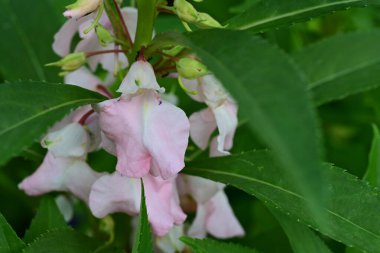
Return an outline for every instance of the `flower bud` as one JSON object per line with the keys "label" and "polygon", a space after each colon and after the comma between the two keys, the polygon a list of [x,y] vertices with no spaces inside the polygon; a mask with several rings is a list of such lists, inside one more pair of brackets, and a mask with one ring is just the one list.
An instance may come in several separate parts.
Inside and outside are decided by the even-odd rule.
{"label": "flower bud", "polygon": [[196,22],[198,19],[198,11],[189,3],[185,0],[175,0],[174,3],[174,10],[175,12],[182,21],[192,23]]}
{"label": "flower bud", "polygon": [[225,28],[220,23],[208,14],[206,13],[199,13],[198,18],[199,18],[198,22],[197,22],[194,24],[200,28],[204,29],[213,28]]}
{"label": "flower bud", "polygon": [[177,72],[178,70],[179,75],[187,79],[194,79],[208,74],[208,71],[206,66],[200,62],[194,59],[190,58],[186,57],[188,58],[183,58],[176,62]]}
{"label": "flower bud", "polygon": [[101,46],[106,47],[109,43],[113,43],[115,40],[112,34],[103,26],[99,23],[95,28],[95,31],[98,38],[99,42]]}
{"label": "flower bud", "polygon": [[180,45],[176,45],[178,46],[175,46],[169,49],[165,50],[163,50],[164,53],[171,56],[175,56],[179,54],[185,47]]}
{"label": "flower bud", "polygon": [[48,66],[55,66],[60,67],[66,72],[74,71],[75,70],[79,68],[84,64],[86,63],[86,54],[83,52],[79,52],[77,53],[73,53],[66,56],[59,61],[47,64],[45,65]]}
{"label": "flower bud", "polygon": [[66,6],[67,11],[65,11],[63,15],[66,17],[71,18],[79,18],[96,10],[100,5],[102,1],[103,0],[77,0],[76,2],[70,5]]}

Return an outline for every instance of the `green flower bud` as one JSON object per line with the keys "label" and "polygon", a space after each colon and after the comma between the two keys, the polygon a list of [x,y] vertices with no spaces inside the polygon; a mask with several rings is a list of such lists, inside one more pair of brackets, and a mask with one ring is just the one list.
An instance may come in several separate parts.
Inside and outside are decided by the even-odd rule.
{"label": "green flower bud", "polygon": [[196,22],[198,19],[198,11],[189,3],[185,0],[175,0],[174,3],[174,11],[182,21],[192,23]]}
{"label": "green flower bud", "polygon": [[164,53],[171,56],[175,56],[179,54],[184,48],[184,47],[180,45],[176,45],[178,46],[175,46],[169,49],[165,50],[163,50],[163,54]]}
{"label": "green flower bud", "polygon": [[208,74],[208,71],[206,66],[200,62],[194,59],[190,58],[186,57],[188,58],[183,58],[176,62],[176,67],[179,74],[181,76],[187,79],[194,79]]}
{"label": "green flower bud", "polygon": [[115,40],[113,35],[103,26],[100,23],[95,27],[95,31],[98,38],[99,42],[101,45],[101,46],[106,47],[109,43],[113,43]]}
{"label": "green flower bud", "polygon": [[197,22],[195,23],[194,24],[200,28],[204,29],[213,28],[225,28],[220,23],[208,14],[206,13],[199,13],[198,18],[199,18]]}
{"label": "green flower bud", "polygon": [[77,53],[73,53],[66,56],[59,61],[47,64],[45,65],[48,66],[54,66],[61,67],[61,68],[64,72],[68,72],[73,71],[79,68],[86,63],[86,54],[83,52],[79,52]]}

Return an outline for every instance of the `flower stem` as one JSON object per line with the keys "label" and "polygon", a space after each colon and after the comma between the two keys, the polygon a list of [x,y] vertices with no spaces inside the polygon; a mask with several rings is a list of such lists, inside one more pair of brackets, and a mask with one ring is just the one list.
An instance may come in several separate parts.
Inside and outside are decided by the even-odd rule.
{"label": "flower stem", "polygon": [[136,35],[133,51],[135,55],[143,47],[147,47],[150,42],[151,42],[153,33],[154,24],[156,16],[156,0],[137,0],[138,14],[138,19]]}
{"label": "flower stem", "polygon": [[125,53],[128,51],[115,49],[114,50],[110,49],[112,50],[104,50],[89,52],[86,53],[86,56],[87,58],[97,55],[111,53]]}

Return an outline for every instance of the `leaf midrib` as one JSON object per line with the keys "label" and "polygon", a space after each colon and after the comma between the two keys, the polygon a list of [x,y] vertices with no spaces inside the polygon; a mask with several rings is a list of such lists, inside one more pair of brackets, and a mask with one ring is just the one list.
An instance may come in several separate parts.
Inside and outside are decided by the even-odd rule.
{"label": "leaf midrib", "polygon": [[341,71],[335,72],[337,74],[333,74],[326,77],[317,81],[310,83],[308,89],[311,89],[319,87],[326,83],[334,80],[335,79],[343,77],[360,71],[364,69],[375,65],[380,64],[380,58],[379,58],[360,64],[356,65],[356,66],[351,68],[347,68]]}
{"label": "leaf midrib", "polygon": [[[213,174],[229,176],[242,179],[264,185],[268,186],[294,196],[302,200],[303,201],[307,202],[308,200],[302,196],[294,192],[288,190],[281,187],[265,181],[259,179],[246,176],[228,172],[221,171],[217,171],[203,168],[191,167],[191,170],[194,170],[201,171]],[[346,222],[347,222],[361,230],[377,238],[378,239],[380,239],[380,235],[378,235],[373,232],[366,229],[346,218],[330,210],[331,209],[324,208],[327,212]],[[238,159],[236,160],[241,161],[247,163],[251,165],[252,164],[248,161],[243,159]],[[246,192],[250,194],[252,193],[248,192]]]}
{"label": "leaf midrib", "polygon": [[276,16],[258,21],[252,22],[252,23],[236,27],[240,30],[243,30],[255,27],[263,24],[268,23],[285,18],[292,16],[298,15],[304,13],[333,6],[345,5],[346,4],[358,2],[362,2],[362,0],[348,0],[346,1],[338,2],[325,4],[307,8],[301,9],[296,11],[290,12]]}
{"label": "leaf midrib", "polygon": [[73,104],[84,102],[88,102],[89,104],[94,102],[98,102],[100,100],[92,99],[77,99],[79,100],[75,100],[64,103],[51,107],[36,114],[23,120],[18,122],[19,123],[14,124],[7,128],[1,131],[0,132],[0,136],[16,128],[33,120],[48,113]]}

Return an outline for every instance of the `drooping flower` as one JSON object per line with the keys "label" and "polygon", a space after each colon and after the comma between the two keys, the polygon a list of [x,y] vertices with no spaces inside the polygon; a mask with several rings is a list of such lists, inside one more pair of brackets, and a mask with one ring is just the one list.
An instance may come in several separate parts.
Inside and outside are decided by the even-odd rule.
{"label": "drooping flower", "polygon": [[99,104],[98,108],[100,116],[100,125],[103,132],[115,145],[115,151],[118,158],[116,169],[125,176],[138,178],[145,176],[147,173],[167,179],[177,174],[184,166],[184,155],[188,144],[189,128],[189,122],[184,112],[175,106],[167,102],[162,100],[157,92],[161,90],[157,82],[152,68],[148,62],[138,61],[132,65],[130,70],[119,89],[123,94],[121,98],[116,100],[110,100]]}
{"label": "drooping flower", "polygon": [[86,130],[79,123],[72,123],[57,131],[50,132],[42,141],[42,145],[48,148],[48,152],[39,168],[30,176],[26,178],[19,184],[19,188],[23,190],[30,196],[41,195],[53,191],[62,191],[69,192],[86,202],[87,202],[92,184],[101,174],[93,171],[85,161],[85,158],[90,147],[90,137]]}
{"label": "drooping flower", "polygon": [[225,185],[217,182],[195,176],[181,175],[177,179],[177,184],[181,197],[185,197],[189,194],[196,203],[196,217],[188,231],[188,235],[199,238],[205,238],[207,233],[219,238],[226,238],[243,235],[244,231],[239,222],[236,218],[224,192]]}
{"label": "drooping flower", "polygon": [[[141,184],[139,179],[127,177],[116,172],[112,174],[103,176],[96,181],[93,186],[91,191],[89,205],[92,212],[96,217],[101,218],[111,213],[122,212],[132,215],[136,215],[140,212],[141,192]],[[165,236],[173,226],[181,224],[185,220],[186,216],[182,211],[179,205],[179,201],[174,179],[164,180],[158,177],[154,177],[149,174],[142,178],[144,185],[146,203],[149,221],[152,225],[153,231],[157,236]]]}
{"label": "drooping flower", "polygon": [[67,11],[64,12],[64,16],[70,18],[79,18],[94,11],[99,7],[102,2],[102,0],[77,0],[76,2],[72,4],[67,6]]}
{"label": "drooping flower", "polygon": [[196,216],[194,221],[188,232],[189,235],[194,237],[201,238],[206,237],[207,232],[215,237],[220,238],[227,238],[244,235],[244,230],[235,216],[224,191],[220,190],[208,201],[204,204],[198,203]]}
{"label": "drooping flower", "polygon": [[237,106],[235,102],[223,88],[220,82],[212,75],[208,75],[195,80],[184,80],[185,86],[191,90],[196,90],[199,94],[191,96],[193,99],[200,102],[205,102],[208,106],[208,108],[192,114],[189,119],[190,121],[190,135],[195,144],[202,149],[206,149],[209,143],[210,137],[217,127],[218,128],[219,134],[217,138],[217,150],[222,153],[229,154],[228,152],[232,147],[233,143],[233,139],[238,122],[237,117]]}

